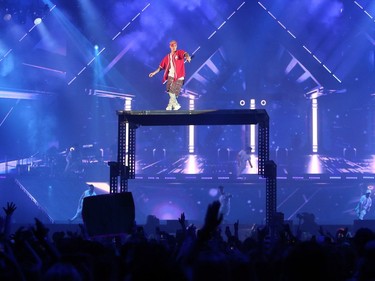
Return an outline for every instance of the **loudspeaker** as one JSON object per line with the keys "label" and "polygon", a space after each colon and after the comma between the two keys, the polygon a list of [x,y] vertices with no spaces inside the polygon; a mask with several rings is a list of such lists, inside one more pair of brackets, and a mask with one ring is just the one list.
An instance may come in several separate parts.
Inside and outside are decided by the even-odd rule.
{"label": "loudspeaker", "polygon": [[86,197],[83,202],[82,217],[85,226],[89,236],[115,235],[127,233],[130,233],[135,223],[135,209],[133,197],[131,192],[122,192],[124,193],[108,194]]}
{"label": "loudspeaker", "polygon": [[276,163],[272,160],[270,160],[265,162],[264,171],[264,176],[268,178],[276,178],[277,174],[277,167]]}
{"label": "loudspeaker", "polygon": [[375,220],[354,220],[353,226],[353,230],[355,233],[358,229],[363,228],[367,228],[372,230],[375,231]]}

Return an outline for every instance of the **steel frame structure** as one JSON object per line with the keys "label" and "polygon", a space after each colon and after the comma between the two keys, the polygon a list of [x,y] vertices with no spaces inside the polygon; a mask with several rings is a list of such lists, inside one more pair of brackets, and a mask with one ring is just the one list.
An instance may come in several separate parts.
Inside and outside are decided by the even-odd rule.
{"label": "steel frame structure", "polygon": [[266,178],[266,224],[271,225],[276,212],[276,164],[269,160],[269,117],[266,111],[261,109],[245,109],[243,110],[199,110],[177,111],[117,111],[118,119],[118,149],[117,162],[109,162],[110,170],[110,193],[128,192],[128,179],[135,179],[136,137],[136,129],[141,126],[198,125],[258,125],[258,174]]}

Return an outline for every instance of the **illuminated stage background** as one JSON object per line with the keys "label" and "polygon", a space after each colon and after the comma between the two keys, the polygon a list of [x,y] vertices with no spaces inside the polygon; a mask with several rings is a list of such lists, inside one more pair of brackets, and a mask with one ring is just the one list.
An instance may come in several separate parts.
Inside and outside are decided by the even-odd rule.
{"label": "illuminated stage background", "polygon": [[[186,65],[187,77],[180,99],[182,110],[229,109],[257,108],[266,110],[270,117],[270,158],[276,162],[278,177],[278,210],[285,214],[286,219],[294,220],[300,212],[314,213],[321,224],[351,223],[355,217],[352,211],[359,197],[367,187],[374,185],[375,110],[374,106],[375,34],[375,4],[368,0],[350,1],[307,0],[303,1],[193,1],[108,1],[88,0],[20,1],[2,0],[0,4],[1,19],[0,24],[0,160],[3,177],[14,176],[44,206],[51,200],[51,188],[61,185],[55,180],[78,179],[80,183],[66,183],[64,192],[67,214],[56,214],[52,221],[64,220],[73,213],[84,182],[108,182],[109,176],[108,161],[115,161],[117,156],[117,110],[164,110],[168,100],[160,73],[151,79],[147,75],[156,69],[161,60],[169,51],[168,42],[174,38],[181,48],[194,55],[192,62]],[[150,213],[162,219],[174,219],[184,210],[193,221],[201,219],[206,205],[216,197],[215,188],[222,183],[234,195],[231,220],[238,218],[248,223],[261,223],[264,216],[264,181],[258,177],[256,168],[248,169],[240,179],[235,176],[235,158],[239,150],[250,143],[250,135],[248,126],[200,126],[195,128],[194,154],[188,151],[188,132],[186,127],[157,127],[137,128],[137,179],[129,183],[136,202],[138,221],[143,222]],[[82,165],[68,174],[64,173],[66,156],[71,146],[81,153]],[[36,16],[42,17],[42,23],[34,26],[33,21]],[[256,163],[257,151],[255,142],[252,160]],[[50,216],[55,210],[45,207]],[[34,187],[33,181],[41,183],[39,187]],[[317,110],[314,118],[313,104]],[[314,119],[317,125],[314,133]]]}

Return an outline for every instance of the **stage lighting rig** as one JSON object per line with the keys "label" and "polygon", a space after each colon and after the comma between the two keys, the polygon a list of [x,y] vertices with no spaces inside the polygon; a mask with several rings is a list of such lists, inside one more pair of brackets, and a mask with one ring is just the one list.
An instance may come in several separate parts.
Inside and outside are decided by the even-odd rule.
{"label": "stage lighting rig", "polygon": [[318,87],[304,94],[307,99],[315,99],[321,96],[329,95],[334,94],[338,94],[345,93],[346,91],[346,89],[331,90],[325,89],[323,88],[325,87]]}
{"label": "stage lighting rig", "polygon": [[28,2],[21,3],[17,1],[6,1],[0,11],[4,21],[7,22],[12,22],[20,24],[25,24],[30,20],[36,25],[41,23],[44,16],[48,13],[50,9],[48,5],[41,0],[40,1]]}
{"label": "stage lighting rig", "polygon": [[34,23],[35,25],[39,25],[42,21],[42,18],[40,17],[38,17],[34,19]]}

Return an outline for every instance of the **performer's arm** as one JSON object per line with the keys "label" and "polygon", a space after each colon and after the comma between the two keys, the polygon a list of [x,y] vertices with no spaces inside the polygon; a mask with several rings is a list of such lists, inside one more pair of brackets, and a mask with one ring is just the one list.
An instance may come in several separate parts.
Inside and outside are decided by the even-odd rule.
{"label": "performer's arm", "polygon": [[82,209],[83,205],[83,201],[85,197],[85,193],[83,193],[80,198],[79,201],[78,208]]}
{"label": "performer's arm", "polygon": [[162,68],[159,66],[155,71],[150,73],[149,76],[150,77],[152,77],[156,74],[161,71]]}

